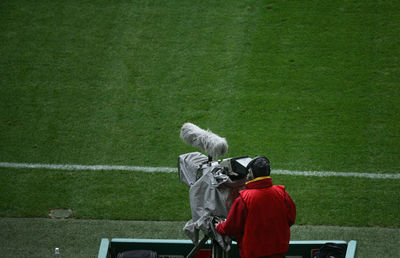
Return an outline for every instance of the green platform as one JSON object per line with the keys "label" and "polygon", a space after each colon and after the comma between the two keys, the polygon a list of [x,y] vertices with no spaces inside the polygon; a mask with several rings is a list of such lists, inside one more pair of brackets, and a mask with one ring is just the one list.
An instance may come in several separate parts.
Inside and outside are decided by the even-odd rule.
{"label": "green platform", "polygon": [[[102,238],[98,254],[98,258],[114,258],[120,252],[130,250],[151,250],[156,251],[159,257],[170,258],[186,257],[194,247],[192,241],[188,240],[148,239],[136,239],[118,238],[112,239]],[[322,245],[329,242],[338,244],[339,245],[347,246],[346,258],[352,258],[356,257],[357,243],[354,239],[348,242],[339,240],[320,241],[322,240],[315,241],[309,240],[311,241],[290,241],[289,251],[286,255],[287,257],[300,258],[312,258],[312,253],[319,249]],[[231,251],[229,253],[229,257],[234,258],[239,258],[238,248],[234,241]],[[211,250],[211,243],[209,240],[202,248],[201,250]]]}

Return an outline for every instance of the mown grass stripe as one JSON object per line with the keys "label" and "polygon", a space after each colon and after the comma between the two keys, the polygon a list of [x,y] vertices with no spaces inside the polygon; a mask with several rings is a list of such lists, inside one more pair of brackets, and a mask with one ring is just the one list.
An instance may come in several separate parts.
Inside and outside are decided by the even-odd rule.
{"label": "mown grass stripe", "polygon": [[[127,171],[156,172],[165,172],[169,173],[173,172],[177,172],[177,168],[167,167],[154,167],[134,166],[112,165],[82,165],[60,164],[42,164],[22,163],[18,163],[0,162],[0,167],[7,168],[35,168],[42,169],[65,170],[104,170],[108,171],[112,170]],[[328,177],[356,177],[360,178],[381,179],[400,179],[400,174],[384,174],[370,173],[348,172],[320,171],[302,171],[282,170],[276,169],[278,170],[272,170],[272,173],[275,174],[297,176],[305,176]]]}

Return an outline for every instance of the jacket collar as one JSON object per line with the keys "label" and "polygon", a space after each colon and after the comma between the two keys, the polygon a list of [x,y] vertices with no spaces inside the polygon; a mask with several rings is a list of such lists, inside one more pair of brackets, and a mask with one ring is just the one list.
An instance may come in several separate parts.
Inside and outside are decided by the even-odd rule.
{"label": "jacket collar", "polygon": [[258,177],[254,179],[247,182],[246,183],[246,188],[250,189],[254,189],[265,188],[269,187],[273,185],[272,180],[273,179],[269,176],[266,176],[262,177]]}

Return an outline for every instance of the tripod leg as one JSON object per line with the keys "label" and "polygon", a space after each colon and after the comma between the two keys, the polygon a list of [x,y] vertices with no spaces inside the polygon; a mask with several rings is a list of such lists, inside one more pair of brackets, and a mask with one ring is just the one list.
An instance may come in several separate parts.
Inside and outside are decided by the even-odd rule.
{"label": "tripod leg", "polygon": [[224,250],[218,243],[219,242],[213,241],[212,244],[212,258],[229,258],[229,252]]}
{"label": "tripod leg", "polygon": [[193,258],[202,246],[205,244],[209,237],[208,236],[204,236],[202,240],[198,243],[195,246],[190,252],[187,256],[186,258]]}
{"label": "tripod leg", "polygon": [[218,242],[217,244],[214,240],[212,243],[212,258],[219,258],[219,247]]}
{"label": "tripod leg", "polygon": [[229,258],[229,252],[227,251],[222,250],[222,258]]}

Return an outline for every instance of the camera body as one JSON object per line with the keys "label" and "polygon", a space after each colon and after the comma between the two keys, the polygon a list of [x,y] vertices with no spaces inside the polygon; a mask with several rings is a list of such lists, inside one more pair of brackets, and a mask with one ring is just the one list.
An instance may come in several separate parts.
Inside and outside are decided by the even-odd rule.
{"label": "camera body", "polygon": [[247,170],[247,166],[252,159],[247,156],[238,157],[232,158],[227,158],[222,160],[214,161],[210,161],[208,157],[198,152],[190,152],[192,153],[183,154],[179,156],[178,161],[178,170],[180,178],[186,185],[191,186],[207,172],[210,170],[215,172],[213,173],[215,174],[217,170],[219,174],[224,174],[228,176],[232,181],[240,180],[246,177],[248,172]]}
{"label": "camera body", "polygon": [[227,236],[221,236],[215,230],[214,223],[215,219],[225,219],[228,215],[231,206],[233,202],[239,195],[239,191],[245,188],[246,179],[248,172],[247,167],[252,159],[246,156],[242,157],[228,158],[221,160],[212,160],[223,156],[227,153],[228,147],[227,140],[213,133],[209,130],[204,130],[197,126],[191,123],[185,123],[181,128],[180,137],[184,142],[205,152],[208,156],[198,152],[194,152],[183,154],[178,157],[178,166],[179,176],[182,182],[189,186],[189,196],[192,219],[186,223],[183,230],[192,240],[194,244],[197,244],[200,230],[207,236],[217,242],[226,251],[230,249],[231,239]]}
{"label": "camera body", "polygon": [[248,173],[247,169],[247,165],[251,162],[252,159],[247,156],[243,156],[243,157],[230,158],[224,159],[223,160],[218,162],[219,166],[223,167],[227,174],[232,180],[236,180],[241,179],[246,177]]}
{"label": "camera body", "polygon": [[210,161],[207,155],[197,152],[191,152],[179,156],[178,161],[178,169],[180,178],[182,182],[189,186],[189,196],[192,219],[185,224],[184,231],[191,239],[195,243],[198,239],[198,233],[200,229],[207,235],[218,242],[221,247],[227,248],[230,240],[219,235],[215,231],[213,222],[215,218],[226,219],[233,201],[239,196],[239,191],[244,189],[247,175],[247,165],[252,159],[246,156],[242,157],[231,158],[215,161]]}

